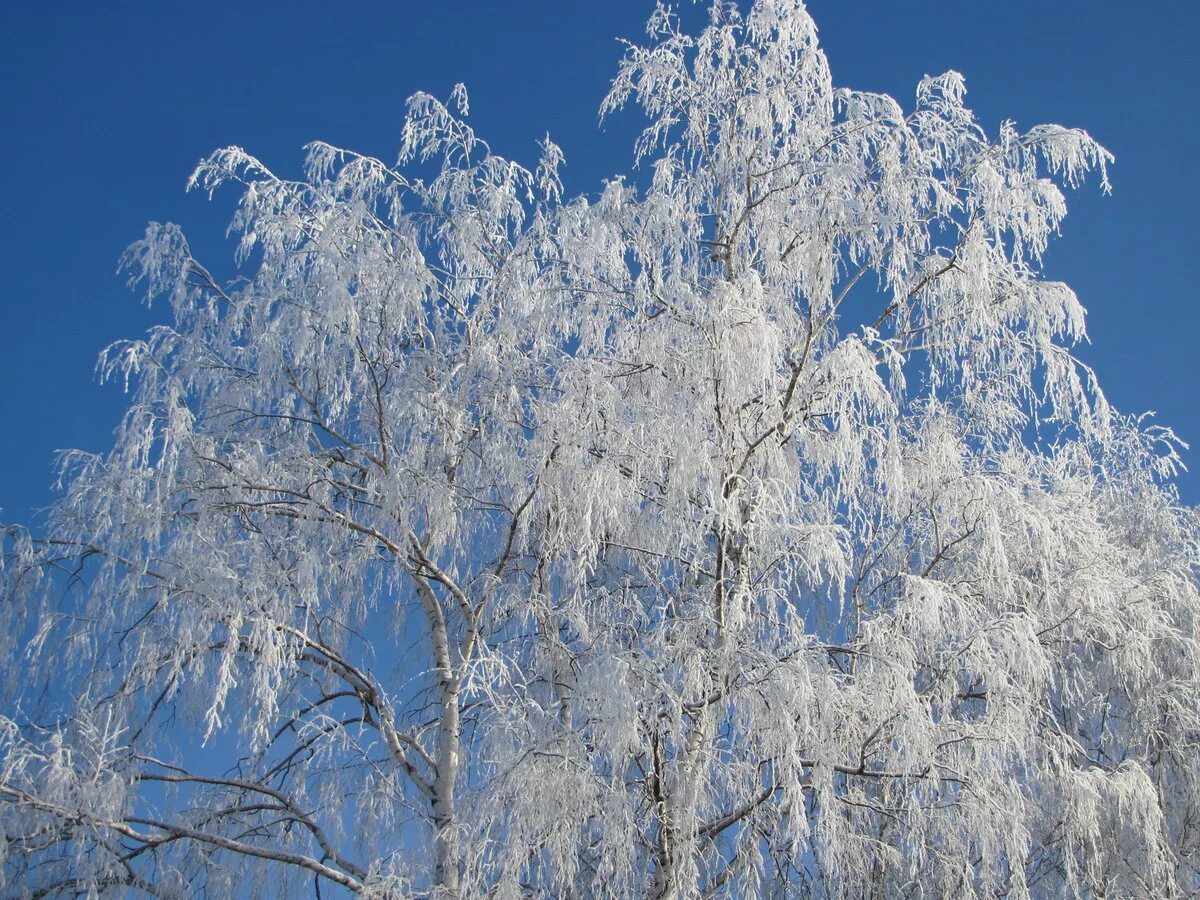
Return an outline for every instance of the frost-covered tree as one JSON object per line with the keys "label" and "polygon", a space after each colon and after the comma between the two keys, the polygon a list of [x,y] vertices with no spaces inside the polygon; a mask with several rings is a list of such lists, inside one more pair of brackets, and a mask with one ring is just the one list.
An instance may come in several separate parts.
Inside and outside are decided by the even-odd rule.
{"label": "frost-covered tree", "polygon": [[363,894],[378,897],[728,897],[1190,896],[1200,891],[1200,520],[1174,493],[1174,436],[1114,412],[1070,347],[1084,335],[1083,310],[1068,286],[1041,278],[1040,259],[1066,213],[1062,191],[1110,159],[1085,132],[1056,126],[986,133],[966,106],[959,74],[922,80],[910,112],[888,96],[835,88],[800,0],[761,0],[745,15],[720,2],[697,37],[660,7],[642,45],[629,45],[603,112],[637,104],[650,123],[636,147],[644,184],[613,179],[593,198],[563,199],[552,142],[533,171],[495,156],[466,123],[467,95],[412,98],[396,164],[315,143],[302,181],[283,180],[237,147],[214,153],[191,180],[201,190],[237,185],[242,279],[219,284],[172,225],[152,225],[125,257],[134,281],[170,303],[174,323],[105,351],[101,370],[132,385],[132,402],[108,454],[65,456],[61,496],[42,530],[6,529],[2,595],[7,714],[0,721],[0,815],[5,893],[30,896]]}

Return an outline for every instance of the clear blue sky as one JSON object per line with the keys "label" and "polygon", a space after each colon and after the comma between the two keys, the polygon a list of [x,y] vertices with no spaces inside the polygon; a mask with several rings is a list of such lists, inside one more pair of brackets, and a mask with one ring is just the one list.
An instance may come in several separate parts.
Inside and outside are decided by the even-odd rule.
{"label": "clear blue sky", "polygon": [[[199,156],[236,142],[283,174],[297,174],[303,144],[317,138],[390,159],[397,150],[405,98],[416,89],[443,95],[459,80],[471,90],[473,124],[498,152],[529,164],[536,161],[535,143],[547,130],[566,151],[568,191],[593,191],[603,177],[628,170],[636,119],[626,115],[598,129],[595,115],[620,53],[616,37],[640,38],[650,2],[323,2],[55,4],[7,0],[0,12],[0,158],[3,279],[0,289],[0,520],[23,521],[50,500],[52,454],[59,447],[103,451],[125,403],[119,385],[97,386],[92,372],[97,352],[112,339],[137,336],[167,313],[142,308],[113,273],[118,256],[151,219],[181,222],[199,256],[216,271],[227,272],[231,246],[222,237],[235,197],[186,195],[183,184]],[[1166,0],[1137,4],[1112,0],[811,0],[837,83],[892,93],[908,106],[918,78],[953,67],[966,75],[971,103],[991,130],[1005,117],[1025,127],[1045,121],[1087,128],[1116,154],[1113,195],[1104,199],[1093,184],[1071,196],[1072,213],[1049,257],[1049,274],[1073,284],[1090,312],[1091,347],[1083,348],[1113,403],[1127,412],[1158,410],[1159,418],[1200,449],[1200,405],[1196,400],[1200,322],[1191,267],[1197,252],[1200,66],[1193,42],[1200,27],[1200,3]],[[1185,500],[1200,501],[1200,450],[1190,451],[1182,487]]]}

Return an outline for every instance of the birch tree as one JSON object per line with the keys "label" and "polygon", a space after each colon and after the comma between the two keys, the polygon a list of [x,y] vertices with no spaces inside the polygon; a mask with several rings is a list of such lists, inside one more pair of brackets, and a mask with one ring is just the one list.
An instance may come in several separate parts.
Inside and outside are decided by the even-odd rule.
{"label": "birch tree", "polygon": [[131,401],[108,453],[63,455],[60,499],[38,529],[5,528],[2,589],[5,714],[0,720],[3,892],[17,896],[711,897],[1191,896],[1200,891],[1200,521],[1174,490],[1178,442],[1169,430],[1114,411],[1071,347],[1084,337],[1084,309],[1069,287],[1042,277],[1041,259],[1066,212],[1063,188],[1105,180],[1109,154],[1083,131],[1054,125],[985,129],[968,108],[960,74],[924,78],[907,108],[888,96],[835,87],[801,0],[759,0],[746,12],[719,2],[694,36],[660,5],[642,43],[628,44],[602,113],[637,107],[649,123],[636,146],[637,174],[575,199],[562,196],[560,150],[547,138],[532,169],[498,157],[468,124],[467,92],[412,97],[395,163],[314,143],[302,179],[285,179],[236,146],[204,159],[190,181],[197,190],[236,189],[239,279],[221,284],[173,225],[152,224],[123,259],[134,285],[170,310],[170,323],[103,351],[101,374],[127,383]]}

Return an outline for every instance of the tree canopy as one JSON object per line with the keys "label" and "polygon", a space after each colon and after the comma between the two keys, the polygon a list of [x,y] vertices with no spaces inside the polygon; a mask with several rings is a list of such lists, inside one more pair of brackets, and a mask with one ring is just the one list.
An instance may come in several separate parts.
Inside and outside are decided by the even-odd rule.
{"label": "tree canopy", "polygon": [[104,351],[101,371],[130,385],[132,402],[107,454],[64,454],[61,497],[40,529],[4,529],[0,647],[8,675],[0,736],[3,890],[29,896],[356,893],[374,897],[1183,896],[1200,892],[1200,516],[1177,501],[1175,436],[1113,410],[1071,347],[1084,336],[1084,310],[1069,286],[1042,277],[1041,258],[1067,212],[1062,187],[1105,176],[1108,153],[1083,131],[1052,125],[984,131],[955,72],[921,81],[909,112],[888,96],[834,87],[811,20],[800,0],[758,0],[747,13],[720,2],[695,36],[662,6],[623,57],[602,112],[637,106],[649,122],[635,150],[642,177],[613,179],[591,197],[563,197],[560,151],[548,138],[533,169],[498,157],[468,124],[467,94],[413,96],[394,164],[316,142],[301,180],[284,179],[236,146],[215,152],[194,172],[193,188],[238,188],[239,278],[222,284],[195,258],[177,226],[153,224],[124,257],[132,282],[170,306],[172,323]]}

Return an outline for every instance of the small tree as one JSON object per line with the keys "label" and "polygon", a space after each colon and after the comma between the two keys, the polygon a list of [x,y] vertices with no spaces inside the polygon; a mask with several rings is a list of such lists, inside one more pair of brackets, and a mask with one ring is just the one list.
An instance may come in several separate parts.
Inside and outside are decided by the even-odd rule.
{"label": "small tree", "polygon": [[136,282],[170,301],[174,323],[104,351],[101,370],[137,386],[110,453],[64,457],[64,489],[41,537],[7,528],[3,590],[10,712],[0,723],[0,816],[6,837],[5,891],[34,895],[351,892],[375,896],[1184,896],[1200,891],[1200,672],[1197,514],[1176,501],[1174,436],[1113,412],[1070,346],[1084,334],[1083,310],[1068,286],[1041,279],[1038,264],[1066,209],[1055,178],[1072,185],[1110,158],[1085,132],[1051,125],[987,136],[966,107],[959,74],[923,79],[909,114],[888,96],[835,88],[800,0],[759,0],[745,17],[720,3],[697,38],[660,7],[649,23],[650,46],[629,46],[603,111],[636,102],[650,120],[636,153],[650,173],[643,190],[613,179],[595,199],[561,200],[558,149],[548,140],[534,172],[495,156],[465,123],[466,96],[412,98],[396,165],[314,143],[303,181],[283,180],[237,147],[215,152],[191,179],[202,190],[237,183],[242,280],[219,285],[172,225],[152,225],[124,259]]}

